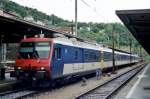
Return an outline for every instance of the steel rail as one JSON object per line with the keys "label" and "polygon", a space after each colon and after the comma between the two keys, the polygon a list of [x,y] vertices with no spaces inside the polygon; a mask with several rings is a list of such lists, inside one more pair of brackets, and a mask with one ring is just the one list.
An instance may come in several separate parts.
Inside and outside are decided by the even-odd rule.
{"label": "steel rail", "polygon": [[116,77],[106,82],[101,85],[96,87],[97,88],[93,88],[93,89],[88,91],[88,92],[82,94],[75,98],[78,99],[107,99],[111,97],[113,97],[111,96],[115,93],[122,87],[132,78],[139,72],[144,68],[144,65],[145,67],[147,63],[143,63],[145,64],[140,64],[139,66],[134,68],[131,70],[127,71],[127,72]]}
{"label": "steel rail", "polygon": [[22,97],[24,97],[35,93],[38,91],[32,90],[25,88],[26,89],[21,89],[8,92],[5,93],[1,93],[0,95],[0,99],[18,99]]}

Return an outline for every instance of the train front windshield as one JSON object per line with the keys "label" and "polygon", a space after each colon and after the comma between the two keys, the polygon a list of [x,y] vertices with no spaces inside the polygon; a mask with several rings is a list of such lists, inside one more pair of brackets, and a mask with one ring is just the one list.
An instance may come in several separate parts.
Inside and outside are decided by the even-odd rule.
{"label": "train front windshield", "polygon": [[47,59],[49,57],[50,49],[50,43],[48,42],[22,42],[20,46],[19,53],[19,57],[17,58],[28,59]]}

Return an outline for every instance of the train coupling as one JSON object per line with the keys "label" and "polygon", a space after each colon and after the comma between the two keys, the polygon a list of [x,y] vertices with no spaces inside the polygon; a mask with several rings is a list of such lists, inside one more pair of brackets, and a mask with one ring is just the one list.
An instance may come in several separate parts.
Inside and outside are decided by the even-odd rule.
{"label": "train coupling", "polygon": [[33,77],[33,80],[42,80],[46,79],[46,71],[37,71],[35,75],[35,77]]}

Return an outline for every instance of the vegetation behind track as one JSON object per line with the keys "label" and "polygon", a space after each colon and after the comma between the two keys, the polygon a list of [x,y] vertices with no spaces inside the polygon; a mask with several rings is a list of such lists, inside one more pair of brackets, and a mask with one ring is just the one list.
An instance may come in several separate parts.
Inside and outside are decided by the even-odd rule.
{"label": "vegetation behind track", "polygon": [[[111,36],[112,30],[112,26],[113,28],[114,26],[113,31],[115,34],[116,39],[115,40],[115,47],[122,50],[129,51],[129,40],[132,40],[133,52],[139,54],[140,48],[138,43],[132,35],[125,26],[120,23],[100,23],[88,22],[90,23],[82,22],[78,22],[78,36],[82,38],[90,40],[95,41],[98,43],[105,44],[103,45],[111,46],[112,42],[112,38]],[[15,13],[15,15],[19,16],[17,17],[23,19],[27,17],[32,17],[35,22],[40,21],[46,24],[47,26],[52,27],[60,27],[64,28],[73,26],[72,22],[73,21],[65,20],[53,14],[51,15],[47,15],[47,14],[37,10],[37,9],[30,8],[28,7],[22,6],[16,3],[9,0],[0,0],[0,8],[5,11],[12,13]],[[146,59],[150,59],[148,56],[147,58],[147,54],[144,50],[143,53],[146,58]],[[11,45],[10,47],[12,47]]]}

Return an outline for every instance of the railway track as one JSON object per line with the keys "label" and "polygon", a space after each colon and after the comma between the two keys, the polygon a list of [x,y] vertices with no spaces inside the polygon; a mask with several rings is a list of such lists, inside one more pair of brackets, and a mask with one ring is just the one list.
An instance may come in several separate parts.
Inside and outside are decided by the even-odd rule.
{"label": "railway track", "polygon": [[110,99],[120,88],[124,85],[133,77],[139,72],[143,69],[146,64],[147,63],[143,64],[142,65],[127,72],[123,74],[122,74],[119,76],[99,86],[91,90],[86,93],[79,95],[81,96],[76,97],[76,99]]}
{"label": "railway track", "polygon": [[20,98],[34,94],[35,94],[39,91],[33,90],[32,90],[29,88],[23,88],[25,89],[20,89],[7,92],[1,93],[0,94],[0,99],[20,99]]}
{"label": "railway track", "polygon": [[[130,79],[144,67],[144,64],[143,66],[139,66],[139,68],[136,68],[127,72],[128,73],[123,74],[118,77],[111,80],[112,81],[107,82],[102,85],[97,87],[98,88],[94,88],[93,90],[88,91],[88,92],[77,97],[76,99],[107,99],[109,97],[124,84]],[[38,90],[33,90],[30,88],[23,88],[25,89],[20,89],[6,92],[2,93],[0,93],[0,99],[19,99],[25,97],[34,95],[42,92],[47,91],[47,90],[42,91]]]}

